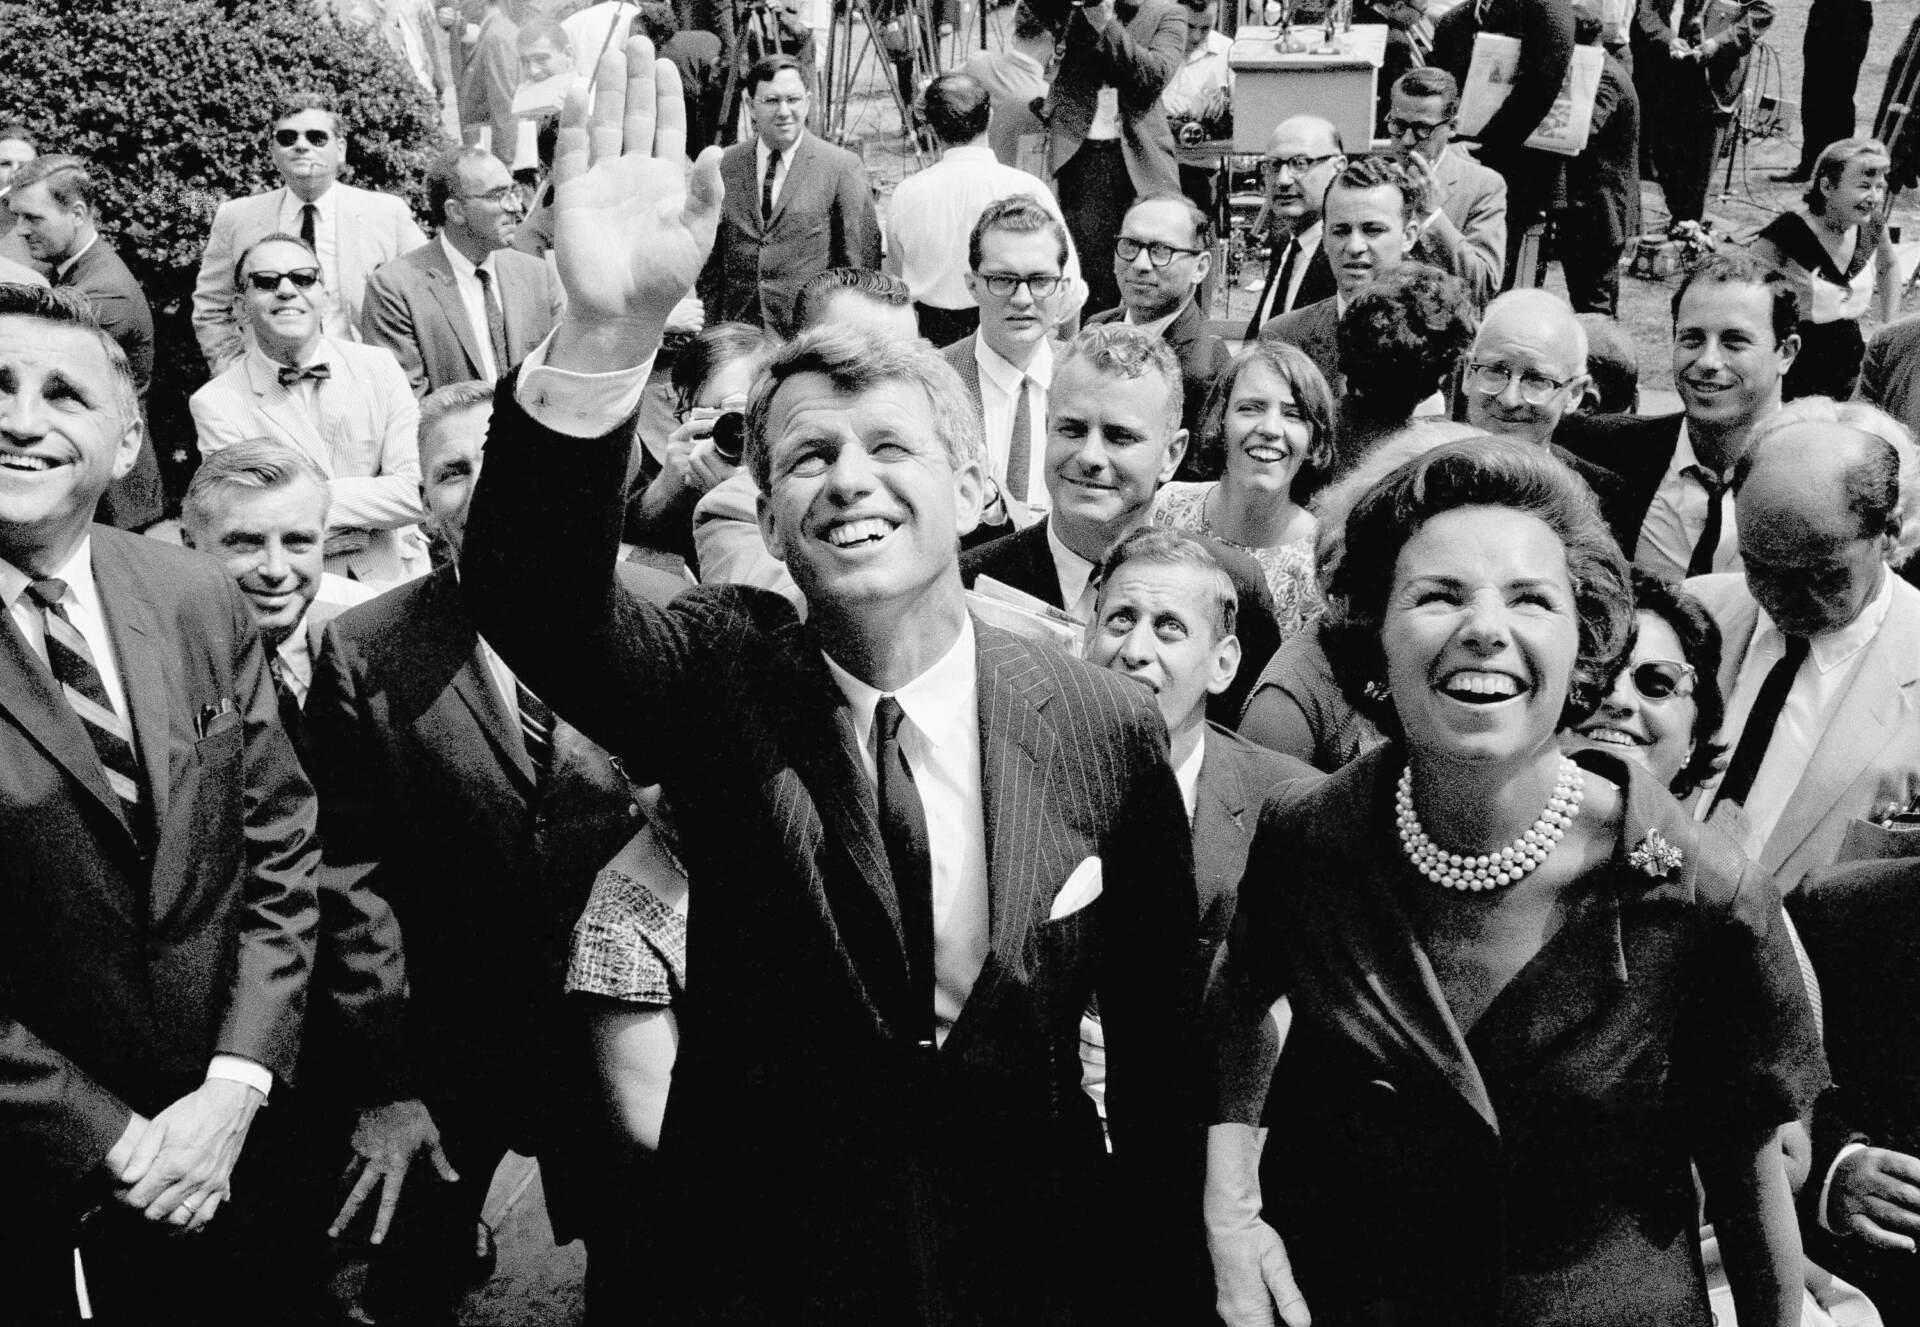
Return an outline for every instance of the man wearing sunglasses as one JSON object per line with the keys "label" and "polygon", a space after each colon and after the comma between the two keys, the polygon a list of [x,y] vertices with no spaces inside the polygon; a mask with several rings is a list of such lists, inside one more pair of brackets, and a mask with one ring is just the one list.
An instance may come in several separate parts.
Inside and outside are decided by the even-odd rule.
{"label": "man wearing sunglasses", "polygon": [[1476,303],[1483,305],[1501,288],[1506,240],[1506,183],[1500,175],[1450,147],[1460,104],[1459,84],[1449,72],[1429,65],[1406,72],[1394,83],[1385,127],[1396,157],[1428,188],[1428,208],[1413,254],[1418,260],[1462,278]]}
{"label": "man wearing sunglasses", "polygon": [[283,102],[269,132],[269,154],[284,184],[275,190],[223,202],[215,216],[195,286],[192,319],[199,345],[212,374],[218,375],[245,355],[249,341],[236,305],[235,260],[266,236],[278,233],[298,236],[315,251],[330,300],[324,312],[326,334],[353,340],[368,277],[384,262],[420,247],[426,239],[403,200],[336,181],[347,154],[346,125],[323,97],[302,93]]}
{"label": "man wearing sunglasses", "polygon": [[364,341],[393,351],[417,398],[459,381],[494,381],[522,359],[551,330],[562,303],[546,262],[509,246],[526,211],[524,202],[506,167],[486,148],[447,150],[430,166],[426,178],[428,207],[439,232],[435,239],[377,269],[368,283],[359,326]]}
{"label": "man wearing sunglasses", "polygon": [[320,321],[327,294],[316,255],[298,236],[271,235],[244,252],[235,267],[253,345],[242,358],[192,395],[189,403],[202,455],[251,438],[267,438],[292,447],[313,461],[328,480],[332,500],[327,523],[325,570],[382,587],[422,574],[429,568],[424,541],[416,526],[422,515],[416,433],[420,409],[396,360],[388,350],[324,335]]}

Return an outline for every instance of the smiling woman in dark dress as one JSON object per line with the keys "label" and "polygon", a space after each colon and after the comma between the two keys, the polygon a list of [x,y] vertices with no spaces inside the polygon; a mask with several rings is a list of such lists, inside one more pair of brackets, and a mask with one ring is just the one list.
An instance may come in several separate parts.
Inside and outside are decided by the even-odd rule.
{"label": "smiling woman in dark dress", "polygon": [[[1591,712],[1628,638],[1632,609],[1625,566],[1582,482],[1549,456],[1488,438],[1440,447],[1398,469],[1354,508],[1330,593],[1328,649],[1342,682],[1393,738],[1314,787],[1267,806],[1253,846],[1235,928],[1209,996],[1221,1101],[1209,1142],[1208,1223],[1224,1320],[1318,1325],[1706,1327],[1691,1161],[1697,1163],[1713,1206],[1743,1325],[1799,1323],[1801,1249],[1774,1131],[1797,1116],[1825,1080],[1819,1045],[1772,882],[1714,831],[1695,824],[1643,767],[1591,754],[1584,769],[1561,756],[1556,733]],[[1284,994],[1291,1004],[1283,1058],[1272,1006]]]}

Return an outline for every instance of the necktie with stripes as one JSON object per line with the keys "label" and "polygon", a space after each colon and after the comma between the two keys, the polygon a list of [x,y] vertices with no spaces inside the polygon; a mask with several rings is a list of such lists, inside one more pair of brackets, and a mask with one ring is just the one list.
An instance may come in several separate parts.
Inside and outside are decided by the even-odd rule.
{"label": "necktie with stripes", "polygon": [[48,663],[56,681],[87,732],[108,782],[121,804],[128,825],[138,839],[143,837],[145,795],[128,719],[114,709],[87,641],[69,617],[62,602],[68,591],[66,583],[54,577],[33,581],[26,591],[42,608]]}
{"label": "necktie with stripes", "polygon": [[535,767],[540,782],[544,783],[551,772],[553,753],[554,713],[545,703],[516,678],[515,689],[521,734],[529,758]]}

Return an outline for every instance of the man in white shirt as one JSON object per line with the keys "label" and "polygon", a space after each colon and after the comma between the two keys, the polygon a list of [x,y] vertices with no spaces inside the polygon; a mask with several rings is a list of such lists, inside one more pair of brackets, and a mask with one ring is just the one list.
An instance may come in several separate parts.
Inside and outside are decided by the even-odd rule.
{"label": "man in white shirt", "polygon": [[[978,326],[979,316],[968,282],[968,241],[981,212],[993,201],[1018,195],[1032,198],[1054,216],[1060,216],[1058,205],[1046,183],[1022,170],[1000,165],[987,141],[992,107],[986,89],[968,74],[951,72],[933,80],[922,97],[924,118],[943,148],[939,162],[902,180],[890,200],[887,213],[884,270],[904,278],[913,294],[922,334],[937,346],[949,346],[969,335]],[[1066,271],[1076,289],[1055,305],[1056,319],[1066,320],[1078,313],[1085,289],[1079,285],[1079,263],[1069,243]]]}
{"label": "man in white shirt", "polygon": [[1339,130],[1328,119],[1303,114],[1285,119],[1273,129],[1262,163],[1271,252],[1269,269],[1243,338],[1250,341],[1258,336],[1262,326],[1276,317],[1334,294],[1335,282],[1331,266],[1322,246],[1322,210],[1327,189],[1347,163]]}
{"label": "man in white shirt", "polygon": [[1217,213],[1216,185],[1219,177],[1219,151],[1201,151],[1200,144],[1214,143],[1232,136],[1232,71],[1229,60],[1233,39],[1216,28],[1219,0],[1181,0],[1189,15],[1184,61],[1162,92],[1161,108],[1174,130],[1182,191],[1210,216]]}
{"label": "man in white shirt", "polygon": [[1723,734],[1734,741],[1726,772],[1701,792],[1695,813],[1726,828],[1787,893],[1809,873],[1835,862],[1850,825],[1920,794],[1920,592],[1892,573],[1920,543],[1920,497],[1910,483],[1920,460],[1903,429],[1873,406],[1812,398],[1786,407],[1756,433],[1734,470],[1737,526],[1745,573],[1706,576],[1687,582],[1720,626],[1725,646],[1720,672],[1728,709]]}
{"label": "man in white shirt", "polygon": [[348,153],[347,125],[324,98],[305,93],[287,99],[271,122],[269,151],[282,187],[222,203],[215,216],[194,289],[192,323],[210,372],[218,374],[239,359],[246,349],[243,320],[237,313],[237,258],[271,233],[297,235],[314,250],[330,296],[324,311],[327,334],[352,339],[366,282],[378,265],[418,247],[426,239],[403,200],[337,182]]}
{"label": "man in white shirt", "polygon": [[457,382],[498,379],[550,332],[561,303],[557,285],[545,261],[509,247],[524,215],[524,200],[506,167],[487,149],[451,149],[433,162],[426,176],[428,207],[439,229],[436,238],[375,271],[367,286],[360,327],[364,341],[392,351],[417,398]]}
{"label": "man in white shirt", "polygon": [[327,539],[327,570],[359,580],[391,585],[427,570],[425,543],[415,525],[422,515],[416,433],[419,407],[390,351],[322,335],[319,310],[326,292],[312,250],[293,235],[267,237],[244,253],[238,265],[254,345],[238,362],[196,392],[188,401],[203,455],[250,438],[267,437],[301,451],[328,477],[332,496]]}

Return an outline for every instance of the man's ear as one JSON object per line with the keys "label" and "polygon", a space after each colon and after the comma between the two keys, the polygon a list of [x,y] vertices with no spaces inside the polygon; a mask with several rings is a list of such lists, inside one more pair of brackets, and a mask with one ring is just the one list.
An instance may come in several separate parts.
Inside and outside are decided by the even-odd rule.
{"label": "man's ear", "polygon": [[757,490],[756,505],[756,519],[763,543],[772,557],[784,564],[786,560],[782,537],[767,493],[763,490]]}
{"label": "man's ear", "polygon": [[1220,640],[1214,649],[1211,665],[1213,669],[1206,688],[1209,695],[1220,695],[1231,685],[1237,673],[1242,657],[1242,648],[1236,635],[1230,634]]}
{"label": "man's ear", "polygon": [[1781,372],[1783,376],[1789,370],[1799,354],[1802,347],[1802,340],[1797,331],[1782,340],[1779,346],[1779,352],[1782,357]]}
{"label": "man's ear", "polygon": [[1165,462],[1157,477],[1157,484],[1164,484],[1169,481],[1177,470],[1187,450],[1189,439],[1188,431],[1182,428],[1176,430],[1168,442]]}
{"label": "man's ear", "polygon": [[139,458],[143,435],[143,427],[136,413],[135,417],[128,425],[115,451],[111,473],[115,480],[122,478],[131,471]]}

